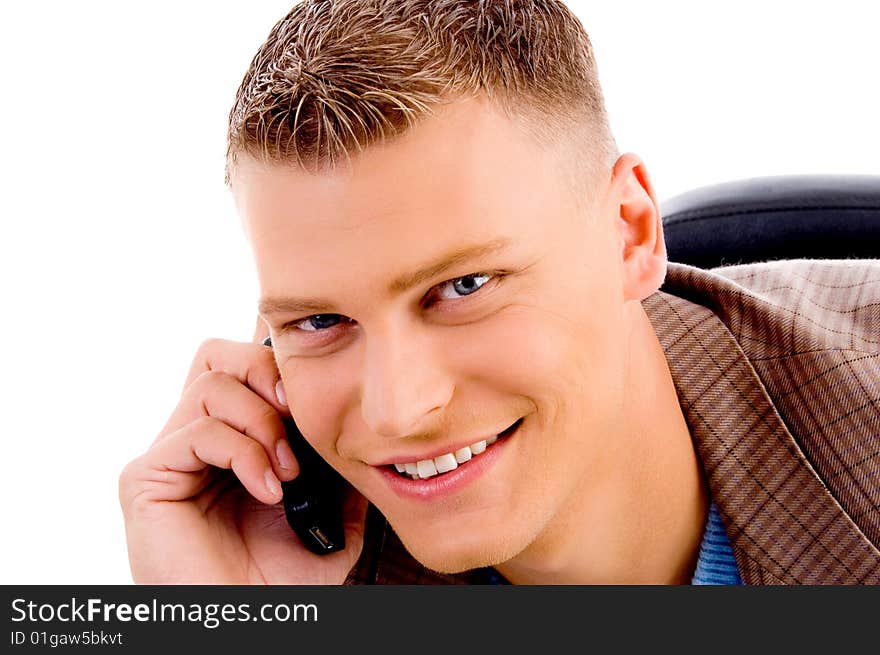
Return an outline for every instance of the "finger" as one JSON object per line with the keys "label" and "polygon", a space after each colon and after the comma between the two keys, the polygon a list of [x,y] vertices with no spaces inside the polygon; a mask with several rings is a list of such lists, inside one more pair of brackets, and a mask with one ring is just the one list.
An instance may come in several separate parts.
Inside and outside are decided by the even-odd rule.
{"label": "finger", "polygon": [[252,343],[262,344],[262,343],[266,337],[270,336],[270,332],[267,324],[259,315],[257,318],[254,334],[252,338]]}
{"label": "finger", "polygon": [[176,501],[191,498],[211,483],[206,471],[210,466],[231,470],[249,493],[262,502],[275,505],[282,497],[280,482],[273,470],[264,448],[260,443],[236,430],[213,416],[204,416],[172,433],[131,464],[124,485],[128,490],[136,490],[137,497],[146,501]]}
{"label": "finger", "polygon": [[358,491],[352,487],[344,498],[343,505],[344,529],[347,538],[363,538],[363,534],[366,515],[369,503],[365,497]]}
{"label": "finger", "polygon": [[279,400],[277,386],[281,378],[272,348],[258,344],[239,342],[221,339],[209,339],[201,344],[191,365],[184,387],[184,391],[203,373],[214,370],[223,372],[232,376],[257,393],[282,414],[289,415],[288,406]]}
{"label": "finger", "polygon": [[239,380],[221,371],[211,370],[203,373],[189,386],[156,441],[160,441],[186,425],[206,416],[217,418],[241,433],[253,439],[263,446],[276,475],[282,480],[290,480],[298,474],[299,466],[289,444],[283,419],[276,409],[251,389],[242,385]]}

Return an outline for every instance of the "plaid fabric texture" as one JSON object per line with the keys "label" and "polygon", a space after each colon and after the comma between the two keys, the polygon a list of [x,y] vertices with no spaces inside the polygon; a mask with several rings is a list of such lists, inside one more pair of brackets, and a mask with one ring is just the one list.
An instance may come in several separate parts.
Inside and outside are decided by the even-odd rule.
{"label": "plaid fabric texture", "polygon": [[[722,267],[708,271],[670,262],[663,288],[642,302],[666,355],[686,421],[707,476],[712,497],[726,527],[745,584],[880,584],[880,291],[880,260],[794,260]],[[349,575],[346,584],[475,584],[486,582],[484,569],[448,576],[428,570],[411,557],[375,507],[370,506],[363,554]]]}

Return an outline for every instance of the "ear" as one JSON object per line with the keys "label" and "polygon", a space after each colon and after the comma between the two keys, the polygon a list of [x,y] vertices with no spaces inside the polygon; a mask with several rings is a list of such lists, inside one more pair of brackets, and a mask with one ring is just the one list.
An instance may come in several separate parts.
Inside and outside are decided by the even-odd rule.
{"label": "ear", "polygon": [[612,171],[611,198],[617,209],[617,225],[623,276],[625,300],[642,300],[658,290],[665,278],[667,258],[659,207],[653,187],[644,164],[638,156],[627,152],[618,159]]}

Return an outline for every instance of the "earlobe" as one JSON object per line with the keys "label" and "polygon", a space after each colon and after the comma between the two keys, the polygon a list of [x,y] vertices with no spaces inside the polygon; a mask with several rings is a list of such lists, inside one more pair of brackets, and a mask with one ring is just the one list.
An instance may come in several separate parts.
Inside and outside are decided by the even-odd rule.
{"label": "earlobe", "polygon": [[660,211],[653,187],[644,164],[636,155],[629,153],[619,157],[613,171],[613,184],[618,212],[618,224],[621,246],[622,267],[624,279],[624,294],[626,300],[641,300],[651,295],[662,285],[666,271],[666,251],[663,235]]}

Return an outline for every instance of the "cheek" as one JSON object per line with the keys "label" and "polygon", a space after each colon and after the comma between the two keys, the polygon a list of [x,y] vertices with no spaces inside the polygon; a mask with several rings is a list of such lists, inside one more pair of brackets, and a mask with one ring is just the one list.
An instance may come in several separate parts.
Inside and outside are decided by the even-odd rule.
{"label": "cheek", "polygon": [[336,362],[331,358],[316,358],[311,360],[305,359],[290,363],[282,364],[281,371],[287,389],[289,406],[293,417],[300,430],[310,443],[323,455],[332,447],[333,436],[340,432],[346,394],[346,385],[351,379],[338,370],[340,362]]}
{"label": "cheek", "polygon": [[474,336],[466,341],[459,341],[455,350],[461,379],[476,378],[483,382],[491,382],[493,388],[532,398],[536,401],[555,399],[559,403],[574,395],[583,400],[583,393],[600,392],[621,375],[621,341],[624,331],[619,325],[593,312],[576,312],[569,308],[555,308],[523,305],[510,306],[492,320],[483,322]]}

